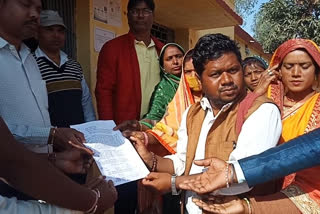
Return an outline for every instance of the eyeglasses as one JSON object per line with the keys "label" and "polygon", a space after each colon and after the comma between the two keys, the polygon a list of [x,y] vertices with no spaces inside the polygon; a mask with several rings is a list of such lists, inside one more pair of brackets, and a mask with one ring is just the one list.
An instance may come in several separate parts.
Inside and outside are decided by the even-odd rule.
{"label": "eyeglasses", "polygon": [[145,8],[141,9],[133,8],[135,9],[130,9],[129,12],[132,16],[139,16],[137,15],[142,14],[142,16],[146,17],[151,15],[153,11],[149,9]]}

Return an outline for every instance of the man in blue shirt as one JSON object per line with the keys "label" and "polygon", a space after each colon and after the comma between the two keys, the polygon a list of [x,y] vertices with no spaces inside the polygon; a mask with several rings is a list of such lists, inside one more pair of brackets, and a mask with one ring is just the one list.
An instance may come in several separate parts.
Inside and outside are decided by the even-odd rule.
{"label": "man in blue shirt", "polygon": [[42,153],[48,153],[48,157],[55,157],[53,152],[52,147],[56,147],[63,151],[75,147],[90,155],[93,153],[82,145],[85,140],[83,134],[73,129],[67,128],[55,128],[51,126],[48,108],[48,97],[45,83],[42,79],[39,69],[35,60],[30,51],[22,42],[23,39],[35,34],[38,28],[39,22],[39,14],[41,10],[41,0],[0,0],[0,66],[2,70],[0,73],[0,116],[4,119],[10,130],[18,141],[23,142],[31,150]]}
{"label": "man in blue shirt", "polygon": [[[274,179],[279,178],[300,170],[320,165],[320,128],[292,140],[287,143],[281,145],[270,149],[260,154],[245,158],[233,163],[230,168],[228,176],[231,183],[240,183],[247,182],[248,186],[250,187],[270,181]],[[195,161],[195,164],[208,167],[208,170],[200,175],[197,179],[192,179],[180,185],[180,188],[194,191],[200,194],[204,194],[222,188],[226,187],[226,171],[225,173],[226,162],[216,158],[210,158],[210,159]]]}

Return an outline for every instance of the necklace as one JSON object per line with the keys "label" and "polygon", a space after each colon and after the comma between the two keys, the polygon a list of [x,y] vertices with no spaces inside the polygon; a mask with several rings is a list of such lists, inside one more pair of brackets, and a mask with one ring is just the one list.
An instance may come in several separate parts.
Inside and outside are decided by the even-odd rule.
{"label": "necklace", "polygon": [[286,96],[285,96],[288,101],[293,103],[297,103],[297,101],[293,99]]}

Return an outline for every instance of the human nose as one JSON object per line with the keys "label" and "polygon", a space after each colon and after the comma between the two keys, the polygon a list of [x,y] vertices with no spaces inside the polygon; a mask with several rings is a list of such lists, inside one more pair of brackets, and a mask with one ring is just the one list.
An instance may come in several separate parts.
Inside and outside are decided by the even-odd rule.
{"label": "human nose", "polygon": [[137,10],[137,16],[140,17],[144,17],[144,11],[142,10]]}
{"label": "human nose", "polygon": [[179,63],[179,61],[177,57],[173,57],[173,64],[175,64],[175,65]]}
{"label": "human nose", "polygon": [[35,7],[31,7],[30,10],[30,16],[32,19],[36,19],[39,20],[40,15],[40,11]]}
{"label": "human nose", "polygon": [[233,81],[233,80],[230,74],[226,72],[223,72],[221,75],[221,85],[227,85],[234,82]]}
{"label": "human nose", "polygon": [[295,76],[300,76],[300,69],[298,65],[295,65],[293,68],[292,72],[292,76],[297,77]]}
{"label": "human nose", "polygon": [[251,75],[251,81],[257,80],[258,78],[257,79],[257,74],[254,72],[252,72]]}

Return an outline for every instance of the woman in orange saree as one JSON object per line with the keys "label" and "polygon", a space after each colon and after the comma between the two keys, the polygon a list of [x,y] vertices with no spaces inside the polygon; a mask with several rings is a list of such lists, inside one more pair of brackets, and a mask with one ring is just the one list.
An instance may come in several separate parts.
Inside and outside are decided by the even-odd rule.
{"label": "woman in orange saree", "polygon": [[[271,67],[279,64],[281,69],[282,80],[270,85],[268,92],[268,96],[272,98],[277,104],[281,110],[283,129],[280,143],[286,142],[298,136],[302,135],[320,127],[320,99],[319,95],[316,91],[318,77],[320,64],[320,50],[318,46],[310,40],[298,39],[292,39],[281,45],[276,51],[271,60]],[[303,170],[285,177],[282,193],[288,197],[302,213],[320,213],[320,167],[314,167],[314,168]]]}
{"label": "woman in orange saree", "polygon": [[192,63],[192,50],[189,50],[186,54],[183,61],[183,70],[180,81],[179,86],[174,97],[168,106],[165,114],[161,120],[151,129],[146,131],[148,135],[149,139],[155,138],[170,154],[174,154],[176,151],[176,143],[178,139],[177,133],[182,117],[183,112],[191,105],[200,100],[202,95],[201,88],[201,84],[199,79],[197,76]]}

